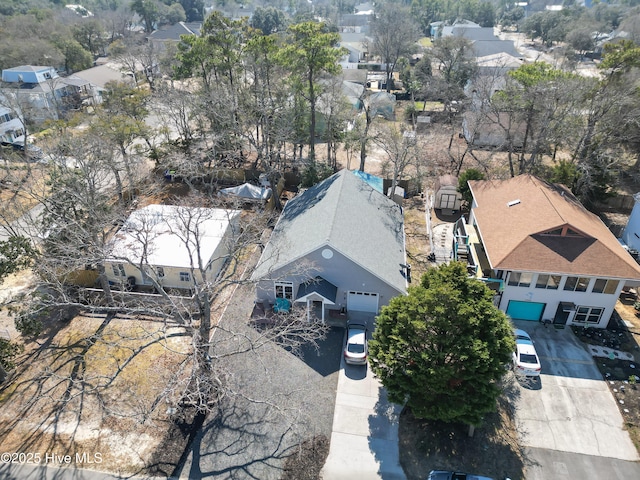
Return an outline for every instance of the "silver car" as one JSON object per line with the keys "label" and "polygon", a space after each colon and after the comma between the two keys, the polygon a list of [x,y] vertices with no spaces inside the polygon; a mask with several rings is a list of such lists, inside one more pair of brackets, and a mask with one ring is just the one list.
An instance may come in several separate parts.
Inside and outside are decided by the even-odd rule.
{"label": "silver car", "polygon": [[365,325],[361,324],[348,324],[347,329],[347,341],[344,350],[344,356],[346,364],[359,365],[366,365],[367,361],[368,348],[367,343],[367,329]]}

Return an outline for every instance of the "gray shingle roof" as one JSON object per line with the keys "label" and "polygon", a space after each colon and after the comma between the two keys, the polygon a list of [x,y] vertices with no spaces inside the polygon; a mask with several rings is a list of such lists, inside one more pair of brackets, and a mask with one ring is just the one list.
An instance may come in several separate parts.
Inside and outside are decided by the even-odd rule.
{"label": "gray shingle roof", "polygon": [[285,266],[325,245],[329,245],[400,292],[406,292],[406,282],[399,266],[405,262],[403,214],[400,207],[396,203],[375,190],[363,180],[347,170],[342,170],[291,200],[287,203],[252,278],[257,279],[267,276],[270,272]]}

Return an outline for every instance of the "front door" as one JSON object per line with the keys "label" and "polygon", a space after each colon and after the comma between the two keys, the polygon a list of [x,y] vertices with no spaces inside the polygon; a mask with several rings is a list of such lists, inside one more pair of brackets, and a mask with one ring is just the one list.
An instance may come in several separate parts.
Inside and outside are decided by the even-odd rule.
{"label": "front door", "polygon": [[553,323],[556,324],[566,325],[570,312],[570,310],[564,308],[563,304],[561,302],[558,306],[555,314]]}

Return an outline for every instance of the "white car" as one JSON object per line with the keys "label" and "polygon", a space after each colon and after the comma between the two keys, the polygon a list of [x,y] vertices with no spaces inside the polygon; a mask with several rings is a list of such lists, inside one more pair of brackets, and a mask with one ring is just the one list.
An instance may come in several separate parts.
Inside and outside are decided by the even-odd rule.
{"label": "white car", "polygon": [[359,365],[367,365],[367,360],[368,347],[367,344],[367,329],[365,325],[359,324],[349,324],[347,327],[347,341],[344,350],[344,356],[346,364]]}
{"label": "white car", "polygon": [[527,376],[539,376],[541,371],[541,365],[536,351],[530,336],[526,331],[519,329],[515,329],[516,349],[512,355],[515,372]]}

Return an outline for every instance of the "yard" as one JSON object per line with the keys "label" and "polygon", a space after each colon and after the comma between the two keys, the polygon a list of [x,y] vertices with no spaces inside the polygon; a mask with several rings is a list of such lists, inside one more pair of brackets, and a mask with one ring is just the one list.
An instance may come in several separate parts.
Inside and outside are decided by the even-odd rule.
{"label": "yard", "polygon": [[[184,328],[149,319],[103,315],[77,317],[67,324],[55,319],[48,319],[44,333],[36,340],[27,344],[14,379],[0,389],[0,449],[4,452],[37,452],[43,457],[47,454],[72,455],[74,466],[92,468],[125,474],[142,472],[157,455],[157,448],[173,420],[164,399],[165,389],[174,380],[173,375],[190,353],[190,338]],[[83,453],[95,461],[95,465],[76,465],[77,453],[81,461]],[[166,398],[175,401],[178,392],[171,392]]]}

